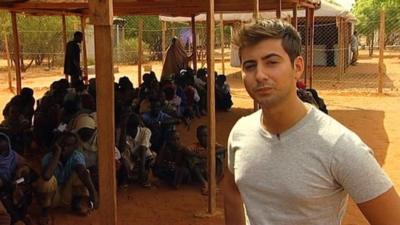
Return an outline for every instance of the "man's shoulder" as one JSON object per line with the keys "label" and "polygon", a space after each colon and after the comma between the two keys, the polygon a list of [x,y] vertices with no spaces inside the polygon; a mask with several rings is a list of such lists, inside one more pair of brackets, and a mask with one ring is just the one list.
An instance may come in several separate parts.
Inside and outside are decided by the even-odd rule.
{"label": "man's shoulder", "polygon": [[232,131],[238,131],[243,129],[248,130],[255,130],[251,128],[257,127],[260,125],[261,111],[262,110],[258,110],[258,111],[252,113],[248,115],[242,117],[237,121],[232,129]]}

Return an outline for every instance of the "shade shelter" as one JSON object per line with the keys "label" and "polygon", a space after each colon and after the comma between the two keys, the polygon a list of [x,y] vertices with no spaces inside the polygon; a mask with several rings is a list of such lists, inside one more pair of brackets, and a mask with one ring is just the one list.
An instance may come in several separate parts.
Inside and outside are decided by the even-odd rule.
{"label": "shade shelter", "polygon": [[[351,52],[349,48],[349,43],[356,19],[354,15],[349,11],[340,6],[331,3],[325,0],[322,0],[319,8],[315,10],[314,17],[315,23],[313,47],[313,66],[336,66],[338,70],[338,74],[342,74],[344,69],[349,65],[350,56]],[[253,13],[247,12],[243,13],[215,13],[215,21],[231,26],[233,31],[240,28],[234,25],[249,22],[253,19]],[[297,13],[298,23],[298,28],[305,45],[305,38],[306,30],[305,26],[306,20],[306,10],[300,8]],[[164,22],[177,23],[190,23],[192,18],[188,17],[159,16],[160,20]],[[231,48],[231,65],[239,67],[240,63],[238,57],[237,48]],[[282,10],[281,17],[290,20],[295,24],[295,16],[292,10]],[[263,11],[259,13],[261,18],[276,18],[276,11]],[[198,22],[206,22],[206,14],[203,13],[196,16],[195,19]],[[223,15],[223,20],[220,19]]]}
{"label": "shade shelter", "polygon": [[216,194],[215,171],[215,100],[215,81],[213,64],[214,36],[214,12],[241,12],[245,11],[252,12],[256,6],[259,10],[272,10],[278,8],[279,15],[282,9],[291,9],[299,7],[307,8],[308,15],[312,15],[313,9],[319,7],[319,0],[257,0],[255,5],[247,1],[239,0],[190,0],[186,1],[176,0],[89,0],[64,1],[60,0],[31,0],[13,3],[9,0],[10,3],[0,3],[0,8],[8,10],[13,13],[21,12],[39,15],[51,15],[74,14],[89,17],[94,25],[96,77],[97,108],[98,124],[99,174],[100,210],[101,224],[112,225],[117,223],[116,202],[116,184],[115,179],[109,179],[115,177],[115,167],[113,158],[115,141],[114,136],[114,81],[112,59],[112,27],[114,15],[171,15],[192,16],[207,12],[207,65],[209,73],[208,80],[208,118],[209,138],[208,142],[209,150],[209,202],[208,213],[213,214],[216,208],[215,199]]}

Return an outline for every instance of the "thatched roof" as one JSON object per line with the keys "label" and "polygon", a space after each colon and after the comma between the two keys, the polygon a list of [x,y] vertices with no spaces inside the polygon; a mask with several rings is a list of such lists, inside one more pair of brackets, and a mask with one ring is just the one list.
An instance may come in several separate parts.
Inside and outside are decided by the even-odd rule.
{"label": "thatched roof", "polygon": [[[203,0],[113,0],[114,11],[114,15],[158,15],[185,16],[196,15],[202,13],[207,12],[208,2]],[[76,14],[89,15],[89,7],[88,0],[6,0],[0,2],[0,9],[33,14]],[[253,11],[253,5],[251,1],[241,0],[215,0],[215,12],[249,12]],[[303,7],[319,7],[320,0],[282,0],[282,9],[295,7],[296,4]],[[277,8],[278,4],[278,0],[260,0],[260,10],[273,10]]]}

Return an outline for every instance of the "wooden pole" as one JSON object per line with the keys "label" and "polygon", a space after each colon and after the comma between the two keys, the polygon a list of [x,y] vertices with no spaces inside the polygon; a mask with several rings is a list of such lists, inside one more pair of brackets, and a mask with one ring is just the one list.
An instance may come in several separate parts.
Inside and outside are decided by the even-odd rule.
{"label": "wooden pole", "polygon": [[276,18],[280,19],[281,18],[282,6],[282,1],[281,0],[277,0],[278,2],[277,1],[278,8],[276,10]]}
{"label": "wooden pole", "polygon": [[161,42],[162,48],[162,58],[163,62],[165,62],[166,54],[166,29],[167,25],[166,27],[166,22],[164,21],[162,21],[162,38]]}
{"label": "wooden pole", "polygon": [[8,75],[8,83],[9,89],[12,93],[13,90],[12,81],[11,69],[11,65],[10,61],[11,59],[9,50],[8,45],[8,40],[7,36],[6,31],[3,31],[4,38],[5,52],[7,61]]}
{"label": "wooden pole", "polygon": [[142,46],[143,32],[143,20],[141,17],[139,20],[139,25],[138,42],[138,77],[138,87],[141,83],[142,73],[142,64],[143,50]]}
{"label": "wooden pole", "polygon": [[191,19],[192,35],[192,55],[193,69],[196,73],[197,69],[197,43],[196,28],[195,15],[192,15]]}
{"label": "wooden pole", "polygon": [[296,29],[297,31],[298,27],[298,23],[297,8],[297,4],[293,9],[293,19],[292,24]]}
{"label": "wooden pole", "polygon": [[176,36],[176,31],[174,26],[174,22],[171,22],[172,34],[172,38]]}
{"label": "wooden pole", "polygon": [[84,71],[83,69],[84,77],[84,81],[87,86],[88,82],[88,71],[87,54],[86,37],[85,29],[86,25],[86,17],[82,16],[81,17],[81,30],[83,34],[82,47],[83,55],[83,59]]}
{"label": "wooden pole", "polygon": [[253,19],[258,19],[260,18],[259,7],[259,0],[254,0],[254,6]]}
{"label": "wooden pole", "polygon": [[214,0],[209,0],[209,5],[207,13],[207,59],[208,81],[208,116],[208,145],[209,149],[208,162],[208,188],[209,192],[208,205],[208,213],[214,214],[216,210],[216,180],[215,173],[216,169],[215,154],[216,132],[215,103],[215,85],[214,62],[214,57],[215,33],[214,3]]}
{"label": "wooden pole", "polygon": [[94,25],[95,53],[96,87],[97,110],[98,130],[99,183],[100,199],[100,206],[99,210],[100,224],[105,225],[117,225],[116,183],[114,154],[115,142],[114,107],[114,86],[113,63],[112,29],[113,19],[113,11],[112,0],[91,0],[89,3],[90,14]]}
{"label": "wooden pole", "polygon": [[307,85],[307,80],[309,68],[309,56],[310,32],[309,25],[310,27],[310,18],[309,20],[310,15],[309,8],[306,8],[305,28],[305,64],[304,79],[304,83],[306,87]]}
{"label": "wooden pole", "polygon": [[[65,55],[67,42],[67,38],[66,23],[66,19],[65,15],[62,15],[62,24],[63,44],[64,55]],[[65,79],[68,80],[68,76],[69,75],[65,74]]]}
{"label": "wooden pole", "polygon": [[221,29],[220,27],[221,32],[220,30],[221,46],[221,56],[222,74],[226,75],[225,74],[225,67],[224,50],[224,26],[223,15],[224,14],[220,13],[220,23]]}
{"label": "wooden pole", "polygon": [[309,87],[312,88],[313,76],[314,55],[314,21],[315,23],[314,16],[314,10],[312,7],[310,10],[310,54],[309,52],[310,56],[309,65],[310,65],[309,70]]}
{"label": "wooden pole", "polygon": [[383,93],[383,83],[385,72],[384,58],[385,30],[385,11],[382,9],[380,12],[380,20],[379,39],[379,72],[378,89],[378,93]]}
{"label": "wooden pole", "polygon": [[[253,19],[256,20],[260,18],[259,7],[259,0],[254,0],[254,4]],[[254,100],[253,101],[253,110],[256,111],[260,108],[258,103]],[[243,25],[243,21],[241,21],[241,28],[243,28],[244,24]]]}
{"label": "wooden pole", "polygon": [[15,62],[16,76],[16,82],[17,94],[20,94],[21,88],[21,73],[20,46],[18,31],[17,24],[17,19],[16,14],[15,12],[11,12],[12,25],[13,29],[14,45]]}

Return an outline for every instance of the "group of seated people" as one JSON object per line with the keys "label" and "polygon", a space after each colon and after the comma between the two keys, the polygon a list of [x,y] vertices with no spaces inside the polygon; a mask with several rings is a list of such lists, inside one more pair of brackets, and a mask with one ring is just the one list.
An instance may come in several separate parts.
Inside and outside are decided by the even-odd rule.
{"label": "group of seated people", "polygon": [[[72,211],[80,215],[87,215],[90,210],[98,207],[98,160],[96,102],[96,79],[89,80],[89,85],[81,84],[71,88],[66,78],[53,83],[43,97],[35,103],[32,89],[24,88],[19,95],[13,97],[3,111],[4,120],[0,125],[0,222],[6,221],[13,224],[20,220],[29,225],[30,217],[26,215],[33,196],[41,208],[40,224],[51,224],[50,207],[66,206],[71,207]],[[122,77],[115,85],[115,140],[114,158],[117,172],[116,177],[119,187],[125,187],[132,183],[137,183],[146,188],[150,188],[152,184],[150,177],[157,178],[174,188],[179,188],[181,184],[193,182],[201,183],[201,194],[208,194],[207,175],[207,143],[208,129],[203,124],[196,129],[197,139],[193,145],[185,146],[180,140],[180,135],[176,128],[181,122],[189,130],[192,119],[206,115],[207,103],[207,69],[201,69],[196,72],[188,68],[159,82],[154,72],[144,74],[142,84],[136,89],[127,77]],[[217,75],[216,80],[216,108],[226,111],[231,108],[232,104],[229,86],[224,75]],[[216,145],[217,179],[222,179],[225,150],[223,146]],[[32,163],[27,163],[23,156],[34,158],[40,157],[41,164],[35,167]]]}

